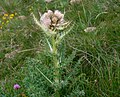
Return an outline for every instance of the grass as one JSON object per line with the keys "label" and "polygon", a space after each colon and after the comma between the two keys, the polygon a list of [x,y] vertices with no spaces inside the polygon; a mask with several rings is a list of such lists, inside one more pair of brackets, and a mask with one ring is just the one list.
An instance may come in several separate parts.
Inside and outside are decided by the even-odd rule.
{"label": "grass", "polygon": [[[38,12],[44,13],[45,11],[49,9],[53,10],[57,9],[65,13],[65,19],[75,24],[73,28],[68,35],[64,38],[63,42],[59,48],[61,57],[61,65],[62,67],[60,71],[61,75],[61,88],[59,89],[60,97],[119,97],[120,87],[120,27],[119,22],[120,24],[119,16],[120,18],[120,5],[119,0],[82,0],[79,4],[75,4],[71,5],[68,0],[57,0],[49,3],[45,3],[44,0],[0,0],[0,27],[2,27],[0,30],[0,97],[57,97],[54,91],[53,87],[45,78],[40,72],[40,71],[52,81],[53,81],[53,71],[52,58],[50,53],[44,51],[46,47],[46,43],[44,38],[44,34],[42,34],[42,30],[35,24],[32,16],[31,15],[32,11],[36,16],[38,18],[40,18]],[[96,31],[88,32],[83,31],[88,27],[96,27]],[[16,83],[20,84],[21,88],[17,91],[13,89],[13,85]],[[9,16],[8,15],[7,19],[3,19],[3,16],[6,12]],[[11,14],[15,14],[13,18],[9,17]]]}

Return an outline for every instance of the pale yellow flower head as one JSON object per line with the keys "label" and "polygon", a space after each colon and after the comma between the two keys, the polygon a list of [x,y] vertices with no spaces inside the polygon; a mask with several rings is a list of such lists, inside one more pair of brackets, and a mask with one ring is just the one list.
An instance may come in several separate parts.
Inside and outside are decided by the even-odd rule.
{"label": "pale yellow flower head", "polygon": [[54,12],[50,10],[47,11],[47,12],[42,15],[40,19],[40,23],[45,27],[52,30],[55,29],[56,29],[61,26],[65,23],[64,18],[64,14],[62,14],[59,10],[55,10]]}
{"label": "pale yellow flower head", "polygon": [[1,18],[4,20],[6,20],[6,17],[4,16]]}
{"label": "pale yellow flower head", "polygon": [[14,17],[15,15],[14,14],[10,14],[10,17]]}
{"label": "pale yellow flower head", "polygon": [[7,13],[3,15],[6,17],[9,15]]}

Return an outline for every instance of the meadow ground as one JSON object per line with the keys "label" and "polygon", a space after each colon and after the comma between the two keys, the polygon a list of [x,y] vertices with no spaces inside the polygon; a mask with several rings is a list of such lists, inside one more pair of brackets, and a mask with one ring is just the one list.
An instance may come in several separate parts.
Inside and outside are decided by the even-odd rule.
{"label": "meadow ground", "polygon": [[[53,0],[50,2],[46,2],[43,0],[0,0],[0,97],[120,97],[120,0],[79,0],[76,2],[70,3],[70,0]],[[47,37],[43,32],[41,28],[36,25],[32,15],[32,12],[39,21],[40,17],[40,13],[46,12],[48,10],[58,10],[65,15],[64,18],[67,21],[71,22],[66,29],[68,30],[72,28],[57,47],[58,53],[59,53],[57,57],[49,52],[48,51],[50,45],[48,45],[48,41],[51,37]],[[56,78],[54,74],[56,72],[54,64],[56,62],[55,58],[58,58],[59,64],[60,65],[59,70],[59,88],[54,82]],[[19,85],[18,89],[14,87],[15,83]],[[63,32],[67,30],[61,30]]]}

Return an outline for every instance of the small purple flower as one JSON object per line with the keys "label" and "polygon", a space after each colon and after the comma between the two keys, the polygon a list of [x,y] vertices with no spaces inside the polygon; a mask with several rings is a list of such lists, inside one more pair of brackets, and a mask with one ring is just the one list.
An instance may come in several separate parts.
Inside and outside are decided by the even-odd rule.
{"label": "small purple flower", "polygon": [[20,86],[19,84],[14,84],[14,89],[17,90],[21,87]]}

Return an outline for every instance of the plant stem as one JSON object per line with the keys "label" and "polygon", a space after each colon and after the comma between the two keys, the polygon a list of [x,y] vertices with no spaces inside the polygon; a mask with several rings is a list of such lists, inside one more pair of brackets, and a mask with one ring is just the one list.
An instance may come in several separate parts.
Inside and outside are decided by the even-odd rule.
{"label": "plant stem", "polygon": [[59,66],[58,53],[56,41],[54,34],[52,37],[52,41],[53,51],[53,57],[54,71],[54,77],[55,75],[54,79],[55,83],[59,86],[59,82],[60,78],[59,67],[61,66]]}
{"label": "plant stem", "polygon": [[60,66],[59,64],[59,60],[58,57],[59,59],[58,54],[58,50],[57,46],[58,46],[56,43],[56,39],[54,34],[52,37],[52,46],[53,52],[52,50],[53,57],[53,61],[54,71],[53,75],[54,73],[54,81],[56,86],[54,90],[55,91],[55,95],[53,96],[58,97],[60,97],[59,91],[60,85],[60,74],[59,70]]}

